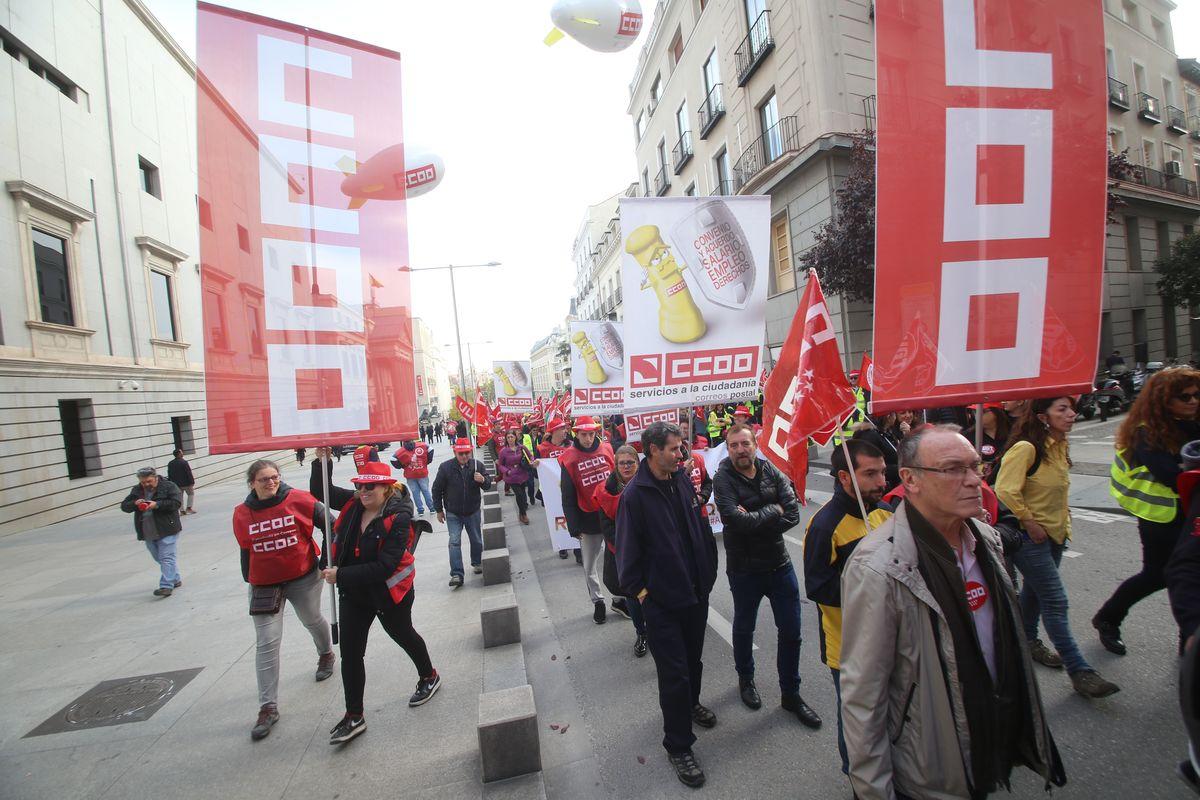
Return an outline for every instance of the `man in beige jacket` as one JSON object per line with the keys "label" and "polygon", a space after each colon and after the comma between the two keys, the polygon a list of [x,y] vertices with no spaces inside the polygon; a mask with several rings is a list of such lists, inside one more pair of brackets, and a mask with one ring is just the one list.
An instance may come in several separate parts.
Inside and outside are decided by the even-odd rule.
{"label": "man in beige jacket", "polygon": [[1014,591],[1004,567],[998,534],[978,519],[981,508],[980,457],[955,426],[935,426],[905,439],[899,450],[900,475],[907,495],[892,518],[862,539],[842,574],[843,638],[841,656],[842,715],[853,789],[861,800],[980,798],[1008,784],[1013,767],[1024,765],[1041,775],[1048,786],[1065,784],[1066,778],[1045,718]]}

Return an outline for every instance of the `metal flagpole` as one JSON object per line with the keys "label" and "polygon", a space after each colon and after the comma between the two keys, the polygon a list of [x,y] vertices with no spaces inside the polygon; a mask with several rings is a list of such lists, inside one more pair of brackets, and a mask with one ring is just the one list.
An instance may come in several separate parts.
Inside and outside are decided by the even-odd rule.
{"label": "metal flagpole", "polygon": [[[327,559],[332,563],[332,551],[329,545],[333,538],[333,533],[330,518],[330,489],[328,468],[330,455],[328,448],[320,455],[324,505],[325,509],[325,530]],[[337,589],[335,584],[330,584],[331,634],[333,644],[339,644],[338,621]],[[331,567],[336,565],[329,563]]]}
{"label": "metal flagpole", "polygon": [[[851,477],[856,497],[864,523],[870,529],[866,509],[862,499],[861,491],[857,481],[854,462],[848,447],[848,437],[842,435],[841,440],[841,445],[846,459],[847,467]],[[849,416],[841,422],[842,426],[849,417]]]}
{"label": "metal flagpole", "polygon": [[975,440],[974,445],[977,452],[981,452],[983,432],[982,418],[984,406],[982,403],[977,403],[975,411]]}

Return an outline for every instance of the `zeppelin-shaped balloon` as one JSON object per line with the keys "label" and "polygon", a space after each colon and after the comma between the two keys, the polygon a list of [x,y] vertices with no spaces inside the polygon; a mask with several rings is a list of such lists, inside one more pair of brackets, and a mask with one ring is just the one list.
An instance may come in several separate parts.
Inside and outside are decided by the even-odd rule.
{"label": "zeppelin-shaped balloon", "polygon": [[561,39],[564,33],[590,49],[600,52],[618,52],[630,46],[637,38],[642,26],[643,17],[638,0],[557,0],[552,7],[550,15],[555,27],[545,39],[545,44],[551,45]]}
{"label": "zeppelin-shaped balloon", "polygon": [[338,166],[346,176],[341,185],[341,191],[350,199],[348,208],[357,209],[369,200],[390,200],[411,199],[426,193],[433,189],[442,179],[445,169],[441,157],[421,147],[396,144],[382,150],[364,162],[353,162],[348,158],[340,159]]}

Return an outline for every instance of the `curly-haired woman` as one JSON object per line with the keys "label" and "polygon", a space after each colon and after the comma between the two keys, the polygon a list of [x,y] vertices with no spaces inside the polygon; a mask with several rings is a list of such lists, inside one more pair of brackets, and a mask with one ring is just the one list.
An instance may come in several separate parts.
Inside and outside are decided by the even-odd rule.
{"label": "curly-haired woman", "polygon": [[1182,470],[1180,451],[1184,444],[1200,437],[1200,423],[1197,418],[1200,407],[1200,372],[1188,369],[1171,369],[1156,373],[1149,378],[1119,429],[1116,438],[1116,452],[1131,467],[1142,466],[1149,472],[1148,479],[1164,487],[1159,500],[1174,498],[1173,512],[1163,509],[1161,516],[1170,518],[1158,521],[1138,518],[1138,530],[1142,548],[1142,570],[1122,583],[1094,616],[1092,622],[1104,647],[1115,654],[1124,655],[1126,650],[1119,628],[1133,604],[1166,587],[1164,570],[1178,540],[1182,519],[1175,487]]}
{"label": "curly-haired woman", "polygon": [[[1102,678],[1086,660],[1076,644],[1068,622],[1068,597],[1058,569],[1072,531],[1068,506],[1070,457],[1067,438],[1076,416],[1072,397],[1034,399],[1021,413],[1009,437],[995,485],[996,494],[1018,519],[1024,532],[1022,547],[1013,554],[1013,561],[1025,580],[1019,600],[1032,659],[1057,670],[1066,667],[1076,692],[1088,698],[1106,697],[1120,690],[1118,686]],[[1037,638],[1039,618],[1058,653],[1051,650]]]}

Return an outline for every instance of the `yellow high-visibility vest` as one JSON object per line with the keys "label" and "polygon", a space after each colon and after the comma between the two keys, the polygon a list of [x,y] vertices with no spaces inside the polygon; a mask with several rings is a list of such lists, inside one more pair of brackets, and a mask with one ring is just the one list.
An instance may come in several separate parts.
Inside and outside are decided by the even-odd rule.
{"label": "yellow high-visibility vest", "polygon": [[1114,497],[1120,506],[1139,518],[1158,523],[1170,522],[1177,515],[1179,496],[1175,490],[1157,481],[1145,466],[1133,464],[1122,451],[1116,451],[1110,473],[1110,495]]}

